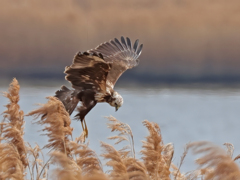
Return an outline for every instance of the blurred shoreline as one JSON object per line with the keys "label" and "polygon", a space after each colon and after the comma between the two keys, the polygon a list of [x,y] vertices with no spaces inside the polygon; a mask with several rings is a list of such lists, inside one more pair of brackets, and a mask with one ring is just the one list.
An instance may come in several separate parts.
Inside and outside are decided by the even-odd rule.
{"label": "blurred shoreline", "polygon": [[151,0],[147,2],[143,0],[119,1],[104,0],[100,1],[54,0],[50,2],[46,0],[11,0],[2,0],[0,10],[0,25],[1,29],[0,36],[0,78],[8,78],[47,79],[51,78],[62,79],[64,67],[70,64],[75,53],[93,48],[103,42],[122,35],[130,37],[132,41],[139,39],[144,46],[139,66],[127,72],[120,80],[147,84],[152,83],[227,83],[234,84],[240,82],[240,1],[234,0],[230,3],[224,0],[215,1],[203,0],[170,0]]}
{"label": "blurred shoreline", "polygon": [[[128,80],[124,79],[120,79],[116,84],[114,88],[116,89],[114,90],[121,89],[126,89],[132,91],[130,90],[146,91],[150,90],[151,91],[160,91],[164,89],[189,90],[198,90],[223,91],[236,92],[240,90],[240,84],[238,81],[234,82],[230,82],[228,81],[224,82],[220,81],[208,82],[200,81],[202,82],[188,82],[184,81],[172,82],[166,81],[156,82],[148,81],[150,82],[145,81],[145,82],[134,81],[134,79]],[[37,78],[26,78],[16,77],[19,82],[21,83],[21,87],[24,88],[45,88],[54,87],[58,89],[59,88],[63,85],[67,86],[67,87],[71,88],[71,84],[63,78],[45,78],[41,79]],[[2,89],[6,89],[13,78],[8,77],[6,78],[1,78],[0,81],[0,86]]]}
{"label": "blurred shoreline", "polygon": [[[44,103],[48,100],[44,97],[53,96],[63,84],[71,89],[71,84],[65,80],[64,68],[70,65],[75,54],[92,49],[102,43],[122,36],[129,37],[133,43],[137,38],[143,47],[139,66],[125,72],[119,79],[114,88],[118,92],[124,97],[124,106],[115,114],[113,108],[106,103],[99,103],[88,115],[88,127],[92,129],[89,135],[91,142],[90,146],[100,155],[99,142],[106,139],[109,135],[109,131],[105,131],[106,127],[104,117],[113,113],[120,120],[126,121],[133,129],[136,139],[136,152],[140,151],[141,144],[139,140],[144,138],[146,131],[142,126],[140,121],[147,119],[159,123],[165,142],[174,142],[175,153],[173,160],[179,162],[185,143],[201,140],[206,140],[214,142],[220,145],[231,140],[236,149],[240,149],[240,143],[238,138],[240,113],[239,109],[240,103],[240,0],[227,0],[124,0],[119,1],[107,0],[49,0],[1,0],[0,13],[0,93],[7,90],[14,77],[18,80],[20,87],[20,99],[19,104],[26,114],[36,108],[35,103]],[[24,116],[26,122],[26,141],[33,143],[38,139],[42,148],[47,138],[39,138],[38,125],[31,125],[32,117]],[[0,112],[6,111],[7,98],[0,96]],[[188,155],[186,161],[186,166],[181,169],[185,171],[192,168],[192,157]],[[73,121],[74,132],[77,136],[82,130],[78,121]]]}

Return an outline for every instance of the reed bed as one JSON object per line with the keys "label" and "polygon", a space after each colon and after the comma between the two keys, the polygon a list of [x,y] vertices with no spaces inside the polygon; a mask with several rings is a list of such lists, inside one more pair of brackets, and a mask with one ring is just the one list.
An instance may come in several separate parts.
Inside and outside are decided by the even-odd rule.
{"label": "reed bed", "polygon": [[[195,142],[187,144],[178,167],[174,165],[172,161],[174,153],[174,147],[172,143],[165,144],[162,139],[161,130],[157,123],[151,122],[144,120],[143,124],[147,129],[149,134],[142,143],[141,158],[137,159],[135,155],[134,140],[131,127],[111,116],[106,118],[109,120],[107,126],[112,132],[117,134],[108,138],[115,141],[115,145],[124,142],[129,144],[118,150],[112,145],[102,142],[101,145],[103,152],[100,156],[107,160],[106,164],[102,164],[98,154],[93,150],[89,148],[89,143],[85,143],[83,134],[73,140],[72,133],[71,120],[62,103],[56,97],[47,97],[48,101],[46,104],[40,104],[38,109],[31,111],[26,115],[33,117],[33,122],[43,126],[42,130],[43,134],[48,137],[48,142],[43,148],[37,145],[33,147],[28,143],[24,141],[24,113],[20,108],[18,103],[20,86],[17,80],[14,78],[7,92],[3,94],[9,101],[3,114],[3,119],[0,125],[0,179],[12,179],[16,180],[29,179],[33,180],[58,179],[63,180],[67,179],[72,180],[112,180],[110,179],[123,180],[129,179],[134,180],[194,180],[201,179],[208,180],[212,179],[223,180],[235,180],[240,179],[240,171],[239,167],[235,162],[240,156],[233,157],[234,146],[228,142],[224,144],[226,148],[224,149],[209,142]],[[195,161],[200,166],[195,170],[183,174],[180,169],[189,150],[196,154],[201,154],[200,158]],[[49,159],[45,162],[42,148],[49,149]],[[104,172],[104,165],[110,167],[110,171]]]}
{"label": "reed bed", "polygon": [[223,0],[123,0],[119,1],[105,0],[98,1],[94,0],[83,1],[75,0],[1,0],[0,13],[0,24],[1,28],[0,35],[0,55],[1,61],[0,74],[9,77],[19,75],[17,76],[31,77],[31,75],[46,77],[63,77],[60,73],[67,63],[71,61],[76,52],[91,49],[103,42],[122,35],[130,37],[132,40],[137,39],[144,44],[144,48],[140,58],[141,62],[140,66],[132,72],[145,77],[150,74],[154,77],[158,76],[167,80],[170,75],[174,79],[180,76],[185,80],[186,77],[196,79],[215,77],[232,79],[233,77],[239,79],[240,60],[240,38],[239,34],[240,28],[240,0],[234,0],[229,1]]}

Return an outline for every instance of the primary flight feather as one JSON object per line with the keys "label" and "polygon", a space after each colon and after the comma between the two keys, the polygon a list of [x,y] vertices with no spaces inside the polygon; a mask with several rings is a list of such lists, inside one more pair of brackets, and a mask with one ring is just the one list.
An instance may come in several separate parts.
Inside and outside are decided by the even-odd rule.
{"label": "primary flight feather", "polygon": [[77,108],[78,112],[76,116],[77,119],[81,120],[82,125],[86,138],[88,134],[87,125],[86,127],[85,117],[90,110],[99,102],[106,102],[117,109],[122,106],[123,102],[122,96],[113,89],[115,84],[120,76],[128,69],[130,69],[138,65],[139,61],[138,58],[141,53],[143,45],[139,45],[139,40],[134,41],[136,42],[132,46],[131,40],[127,37],[128,38],[121,37],[120,41],[116,38],[107,42],[101,44],[95,48],[82,53],[80,52],[76,54],[71,65],[66,67],[64,73],[66,73],[65,79],[69,81],[74,89],[72,91],[63,85],[60,90],[57,91],[55,96],[60,100],[61,100],[70,116],[77,105],[81,100],[81,106]]}

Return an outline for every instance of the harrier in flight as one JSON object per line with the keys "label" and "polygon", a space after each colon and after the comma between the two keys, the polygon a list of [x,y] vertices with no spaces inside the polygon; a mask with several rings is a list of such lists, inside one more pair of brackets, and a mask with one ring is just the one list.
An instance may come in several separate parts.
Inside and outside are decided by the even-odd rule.
{"label": "harrier in flight", "polygon": [[81,106],[77,108],[78,112],[75,119],[81,120],[82,127],[86,138],[88,135],[88,131],[85,120],[85,117],[88,113],[97,103],[102,102],[106,102],[117,109],[123,105],[123,99],[121,95],[113,89],[115,84],[120,76],[128,69],[130,69],[138,65],[139,61],[138,58],[141,53],[143,45],[139,45],[139,40],[136,40],[132,46],[131,40],[127,37],[128,38],[121,37],[120,41],[116,38],[107,42],[101,44],[94,49],[89,50],[85,52],[80,52],[76,54],[71,65],[66,67],[64,73],[66,74],[65,79],[69,81],[72,85],[73,89],[71,90],[64,86],[62,86],[60,90],[57,91],[55,96],[62,102],[70,116],[77,105],[81,100]]}

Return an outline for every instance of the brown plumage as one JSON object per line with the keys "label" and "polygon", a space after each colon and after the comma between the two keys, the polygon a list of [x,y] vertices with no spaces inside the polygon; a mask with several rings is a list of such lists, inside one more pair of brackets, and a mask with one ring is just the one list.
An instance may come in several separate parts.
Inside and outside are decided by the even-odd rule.
{"label": "brown plumage", "polygon": [[121,42],[117,39],[111,40],[107,42],[101,44],[94,49],[82,53],[80,52],[76,54],[71,65],[66,67],[64,73],[66,73],[66,79],[72,84],[73,90],[71,90],[64,86],[62,86],[60,90],[57,91],[55,96],[61,100],[70,116],[77,105],[81,100],[81,106],[77,108],[78,112],[75,118],[81,120],[83,127],[83,122],[85,123],[85,127],[82,128],[86,133],[86,137],[88,133],[86,125],[84,118],[93,107],[99,102],[106,102],[117,109],[122,106],[123,102],[123,98],[113,89],[115,84],[120,76],[128,69],[132,68],[138,65],[139,60],[138,59],[141,53],[143,45],[139,46],[139,42],[137,39],[132,47],[131,39],[127,38],[121,37]]}

